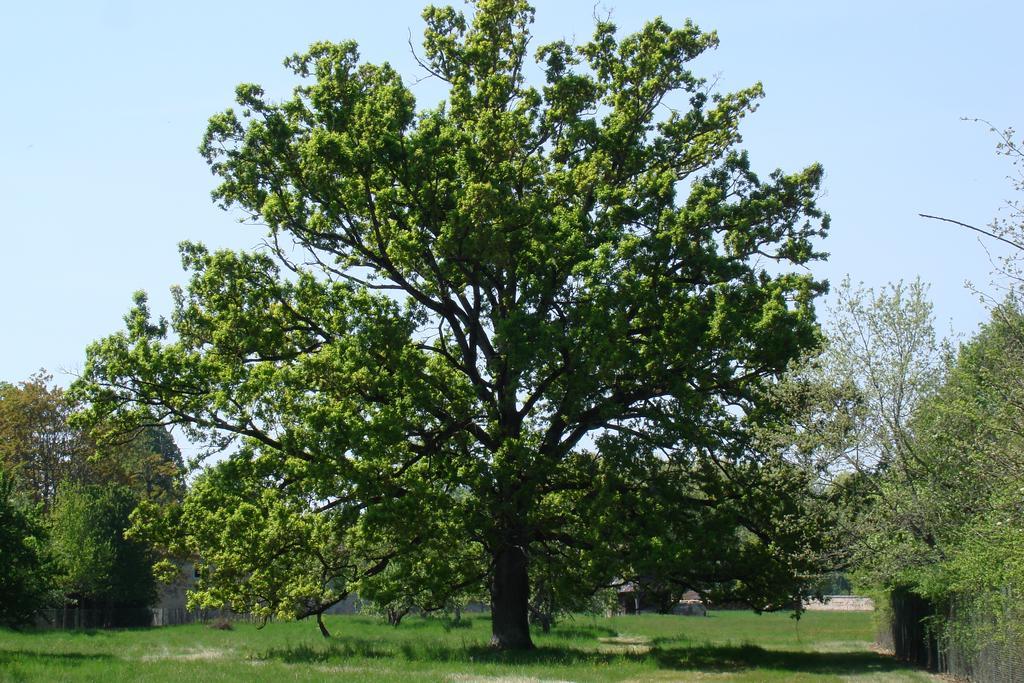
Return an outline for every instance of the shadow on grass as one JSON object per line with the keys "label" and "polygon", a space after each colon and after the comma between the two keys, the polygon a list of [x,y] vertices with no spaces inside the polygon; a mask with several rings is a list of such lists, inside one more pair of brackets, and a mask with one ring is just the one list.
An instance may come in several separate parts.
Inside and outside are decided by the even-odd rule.
{"label": "shadow on grass", "polygon": [[333,639],[323,647],[315,647],[307,644],[291,645],[286,647],[272,648],[260,655],[258,659],[269,660],[277,660],[286,663],[321,663],[358,658],[375,659],[393,657],[395,653],[393,649],[382,646],[379,642],[355,638],[346,638],[342,639]]}
{"label": "shadow on grass", "polygon": [[468,629],[473,629],[473,623],[471,619],[463,617],[457,621],[453,619],[442,619],[441,621],[442,627],[445,632],[450,632],[451,630]]}
{"label": "shadow on grass", "polygon": [[[353,658],[381,659],[399,657],[411,662],[494,664],[516,666],[606,666],[618,663],[652,663],[659,669],[682,671],[734,672],[750,669],[766,669],[784,672],[823,674],[840,676],[905,670],[910,668],[892,658],[870,652],[811,652],[768,650],[752,645],[731,646],[709,645],[655,647],[646,652],[618,652],[562,646],[543,645],[529,651],[519,652],[498,651],[481,644],[454,645],[436,642],[418,642],[414,640],[391,643],[344,637],[323,647],[300,645],[268,650],[261,658],[293,663],[322,663],[342,661]],[[581,629],[574,637],[590,635],[590,630]]]}
{"label": "shadow on grass", "polygon": [[115,659],[112,655],[101,653],[92,654],[74,653],[59,653],[43,652],[32,650],[10,649],[2,649],[0,653],[0,670],[6,666],[19,663],[28,664],[40,663],[55,664],[62,666],[80,666],[86,664],[100,662],[108,662]]}
{"label": "shadow on grass", "polygon": [[650,645],[655,648],[660,649],[668,649],[674,647],[700,647],[708,644],[685,634],[677,634],[666,636],[657,636],[650,639]]}
{"label": "shadow on grass", "polygon": [[618,631],[612,628],[597,626],[577,626],[573,627],[557,627],[551,631],[548,637],[556,638],[566,640],[589,639],[595,639],[603,637],[613,637],[618,635]]}
{"label": "shadow on grass", "polygon": [[319,663],[338,662],[353,658],[379,659],[401,657],[408,661],[456,663],[460,662],[508,664],[512,665],[535,664],[606,664],[627,659],[640,662],[646,655],[624,655],[616,653],[605,653],[568,647],[541,647],[525,652],[506,652],[495,650],[483,644],[470,644],[454,645],[436,642],[409,640],[390,643],[350,637],[342,637],[320,646],[300,644],[270,649],[259,655],[259,659],[281,661],[287,663]]}
{"label": "shadow on grass", "polygon": [[439,643],[425,644],[403,643],[399,650],[402,656],[409,661],[425,661],[451,663],[465,662],[508,665],[561,665],[565,666],[609,664],[627,661],[642,661],[645,656],[586,650],[570,647],[561,647],[539,646],[529,651],[499,651],[485,645],[468,645],[461,647],[453,647]]}
{"label": "shadow on grass", "polygon": [[667,648],[659,647],[652,649],[649,655],[662,669],[726,672],[755,668],[804,673],[838,675],[890,672],[910,668],[893,658],[867,651],[861,652],[810,652],[775,650],[768,650],[752,645],[730,646],[705,645]]}

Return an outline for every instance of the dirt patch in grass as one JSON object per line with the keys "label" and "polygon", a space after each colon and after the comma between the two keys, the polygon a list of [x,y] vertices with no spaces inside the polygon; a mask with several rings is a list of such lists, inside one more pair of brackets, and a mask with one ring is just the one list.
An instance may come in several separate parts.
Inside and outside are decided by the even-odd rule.
{"label": "dirt patch in grass", "polygon": [[650,681],[670,681],[674,683],[681,681],[704,680],[726,680],[735,678],[737,674],[729,673],[687,672],[682,678],[680,672],[662,671],[653,671],[641,678],[626,679],[621,683],[646,683]]}
{"label": "dirt patch in grass", "polygon": [[[850,640],[844,641],[826,641],[814,642],[813,647],[814,651],[819,652],[858,652],[863,651],[864,647],[863,642]],[[889,654],[880,651],[879,654]]]}
{"label": "dirt patch in grass", "polygon": [[316,666],[315,669],[328,674],[360,674],[374,672],[381,673],[381,669],[375,669],[367,667],[349,666]]}
{"label": "dirt patch in grass", "polygon": [[612,637],[603,637],[597,639],[600,644],[599,652],[615,653],[645,654],[651,651],[653,646],[650,638],[645,636],[625,635],[619,635]]}
{"label": "dirt patch in grass", "polygon": [[210,648],[201,648],[203,649],[190,650],[182,652],[175,652],[165,651],[159,654],[149,654],[138,658],[142,661],[158,661],[165,660],[188,661],[199,661],[221,659],[229,657],[234,654],[234,651]]}
{"label": "dirt patch in grass", "polygon": [[444,679],[447,681],[461,683],[573,683],[570,681],[562,681],[532,677],[514,676],[486,676],[466,674],[453,674]]}

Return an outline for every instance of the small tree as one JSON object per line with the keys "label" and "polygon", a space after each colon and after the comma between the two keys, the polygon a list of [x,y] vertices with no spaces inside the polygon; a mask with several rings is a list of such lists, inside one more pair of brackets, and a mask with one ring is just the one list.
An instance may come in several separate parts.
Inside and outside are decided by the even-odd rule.
{"label": "small tree", "polygon": [[[864,569],[882,550],[872,539],[885,539],[893,527],[878,520],[886,516],[904,519],[903,530],[925,537],[927,525],[919,517],[927,514],[928,505],[917,477],[923,472],[914,465],[922,462],[918,413],[942,385],[947,369],[950,347],[936,336],[931,302],[927,299],[927,286],[919,281],[891,283],[878,290],[852,285],[848,278],[838,287],[822,350],[794,364],[784,381],[774,388],[775,400],[787,406],[793,418],[783,425],[761,432],[763,447],[775,451],[810,477],[818,514],[827,516],[836,541],[828,544],[822,564],[831,570]],[[892,482],[904,478],[905,484],[898,494],[891,488]],[[878,533],[879,525],[889,530]]]}

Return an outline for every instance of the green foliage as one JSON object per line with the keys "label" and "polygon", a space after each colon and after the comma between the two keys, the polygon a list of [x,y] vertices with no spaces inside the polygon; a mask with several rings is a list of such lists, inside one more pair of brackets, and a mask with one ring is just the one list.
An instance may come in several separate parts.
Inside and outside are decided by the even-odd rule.
{"label": "green foliage", "polygon": [[49,556],[46,531],[37,507],[26,500],[16,489],[13,476],[0,467],[0,626],[17,627],[30,624],[38,611],[51,605],[55,598],[51,585],[53,568]]}
{"label": "green foliage", "polygon": [[48,508],[53,504],[60,483],[68,479],[81,480],[88,478],[90,469],[88,458],[92,451],[91,444],[86,434],[67,423],[73,406],[59,387],[50,386],[52,377],[42,371],[16,385],[0,382],[0,468],[16,473],[19,484],[28,495]]}
{"label": "green foliage", "polygon": [[133,430],[126,434],[108,434],[99,438],[100,448],[96,460],[107,463],[107,473],[102,481],[119,483],[129,488],[142,500],[152,501],[162,505],[181,500],[184,494],[184,481],[185,465],[180,450],[167,429],[159,425],[148,425]]}
{"label": "green foliage", "polygon": [[130,491],[116,485],[82,485],[65,484],[61,488],[50,518],[53,556],[60,569],[58,583],[67,600],[84,607],[145,607],[156,600],[156,586],[152,571],[153,560],[150,549],[145,543],[123,537],[138,500]]}
{"label": "green foliage", "polygon": [[887,585],[906,585],[945,608],[954,605],[964,612],[976,611],[993,616],[978,634],[979,624],[971,624],[972,638],[984,640],[992,632],[1012,632],[1024,639],[1018,592],[1024,584],[1024,546],[1021,542],[1024,515],[1020,502],[1024,491],[1024,460],[1020,442],[1024,420],[1020,399],[1024,365],[1024,317],[1017,301],[1012,298],[993,311],[993,318],[972,340],[961,347],[942,387],[920,409],[914,419],[913,455],[883,481],[892,504],[878,513],[877,530],[868,540],[879,551],[878,560],[865,566]]}
{"label": "green foliage", "polygon": [[200,558],[204,581],[191,599],[195,604],[229,606],[237,610],[244,609],[264,618],[274,615],[286,617],[305,616],[321,604],[331,604],[346,595],[348,587],[337,575],[343,575],[346,556],[338,551],[341,546],[340,531],[344,529],[330,514],[316,515],[305,498],[298,499],[252,475],[243,459],[237,458],[212,470],[196,481],[183,507],[182,524],[193,554]]}
{"label": "green foliage", "polygon": [[16,385],[0,382],[0,468],[17,474],[17,480],[25,493],[49,510],[53,506],[59,488],[63,483],[86,484],[118,483],[129,486],[146,499],[170,500],[181,495],[184,466],[180,451],[165,428],[158,425],[120,429],[113,423],[88,423],[75,417],[76,401],[58,386],[51,386],[52,376],[41,372]]}
{"label": "green foliage", "polygon": [[789,383],[796,396],[804,400],[796,412],[803,417],[796,422],[805,441],[802,453],[814,453],[813,470],[823,475],[846,473],[868,475],[888,469],[893,463],[905,457],[913,439],[911,420],[920,403],[933,393],[942,381],[949,349],[935,334],[932,306],[927,296],[928,287],[919,280],[891,283],[877,291],[852,284],[847,277],[836,290],[831,320],[821,354],[800,365]]}
{"label": "green foliage", "polygon": [[[4,611],[14,616],[5,617],[5,622],[25,621],[37,610],[63,600],[88,606],[146,606],[156,598],[149,551],[142,543],[122,539],[130,513],[139,499],[164,504],[181,496],[183,465],[180,452],[163,426],[154,426],[116,432],[110,423],[83,424],[74,420],[75,401],[59,388],[51,386],[51,377],[42,373],[16,385],[0,384],[0,472],[3,478],[5,514],[13,515],[3,559],[8,562],[9,582],[4,588]],[[16,503],[22,496],[40,504],[39,512],[25,503]],[[16,480],[20,486],[17,494],[10,491]]]}
{"label": "green foliage", "polygon": [[[992,320],[955,352],[937,340],[924,288],[916,282],[910,286],[894,285],[880,291],[840,289],[838,315],[823,355],[797,371],[792,395],[810,397],[797,424],[814,426],[798,433],[806,445],[793,451],[808,456],[818,471],[834,475],[823,488],[837,508],[836,522],[848,540],[850,554],[838,557],[838,567],[852,566],[860,590],[873,591],[883,602],[890,591],[909,592],[928,600],[936,612],[929,626],[946,639],[955,639],[970,652],[996,637],[1022,640],[1019,591],[1024,582],[1020,529],[1024,526],[1019,503],[1024,487],[1024,465],[1019,434],[1024,433],[1021,390],[1024,372],[1024,321],[1018,301],[1012,296],[993,310]],[[849,391],[849,401],[833,400]]]}
{"label": "green foliage", "polygon": [[603,21],[582,45],[557,41],[536,50],[544,83],[526,83],[532,8],[520,0],[478,0],[469,17],[451,8],[426,8],[423,67],[448,84],[447,102],[423,111],[392,66],[361,63],[354,43],[318,43],[285,63],[303,82],[283,103],[268,101],[259,85],[243,84],[236,91],[239,108],[213,116],[200,149],[220,181],[214,199],[269,229],[267,252],[211,252],[196,243],[181,246],[190,284],[176,292],[171,319],[153,318],[141,293],[123,331],[92,345],[76,395],[89,401],[92,421],[129,424],[153,416],[219,448],[240,437],[242,448],[203,478],[182,508],[183,544],[208,563],[197,600],[288,616],[316,613],[351,588],[382,603],[437,609],[470,592],[490,591],[497,645],[529,646],[525,630],[530,577],[555,591],[568,606],[617,578],[648,570],[682,585],[730,592],[760,607],[794,604],[803,586],[807,546],[816,542],[798,499],[804,482],[786,466],[754,448],[752,428],[783,419],[767,390],[792,359],[818,342],[813,300],[825,287],[799,267],[813,260],[828,220],[816,206],[822,168],[759,177],[737,144],[739,123],[761,96],[760,85],[718,96],[687,65],[718,40],[689,23],[676,30],[658,18],[628,37]]}
{"label": "green foliage", "polygon": [[830,532],[820,564],[836,572],[858,565],[862,579],[873,585],[864,568],[878,558],[879,547],[871,541],[871,536],[888,537],[893,525],[878,520],[885,515],[911,515],[921,508],[917,500],[892,490],[892,479],[908,474],[908,464],[918,459],[916,416],[941,385],[947,372],[948,346],[936,337],[927,289],[920,281],[890,284],[877,291],[855,286],[846,278],[837,289],[830,323],[820,352],[799,359],[773,391],[773,397],[793,418],[758,432],[762,447],[776,453],[807,476],[813,495],[804,503],[813,507]]}

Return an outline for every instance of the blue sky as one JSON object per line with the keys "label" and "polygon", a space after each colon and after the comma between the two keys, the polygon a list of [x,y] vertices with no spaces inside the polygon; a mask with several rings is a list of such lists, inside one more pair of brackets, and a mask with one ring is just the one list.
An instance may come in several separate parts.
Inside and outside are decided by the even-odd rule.
{"label": "blue sky", "polygon": [[[366,61],[390,61],[411,81],[421,75],[408,52],[408,37],[418,40],[422,2],[393,2],[35,2],[5,2],[0,10],[0,207],[0,291],[3,297],[0,380],[17,381],[45,366],[64,384],[83,362],[86,343],[118,329],[135,290],[148,290],[155,312],[169,312],[169,286],[183,281],[175,245],[184,238],[237,249],[256,246],[262,234],[214,207],[208,197],[214,181],[196,150],[208,116],[229,106],[237,82],[257,82],[283,97],[295,83],[280,61],[315,40],[357,39]],[[984,285],[991,267],[984,250],[969,232],[916,217],[922,211],[985,225],[1010,193],[1007,164],[994,154],[995,139],[983,125],[962,122],[961,117],[984,117],[999,126],[1024,125],[1018,33],[1024,22],[1024,2],[815,2],[608,0],[600,5],[627,32],[659,14],[675,25],[690,17],[706,30],[717,29],[722,46],[693,64],[697,74],[717,79],[722,92],[762,81],[767,97],[746,124],[744,145],[758,170],[797,169],[819,160],[827,173],[821,204],[833,215],[833,230],[823,247],[833,255],[813,271],[835,282],[847,274],[870,285],[919,276],[931,283],[940,326],[970,333],[986,313],[962,284],[968,279]],[[534,45],[563,37],[585,39],[592,27],[593,0],[538,1]],[[413,89],[425,105],[438,99],[438,85],[427,80]]]}

